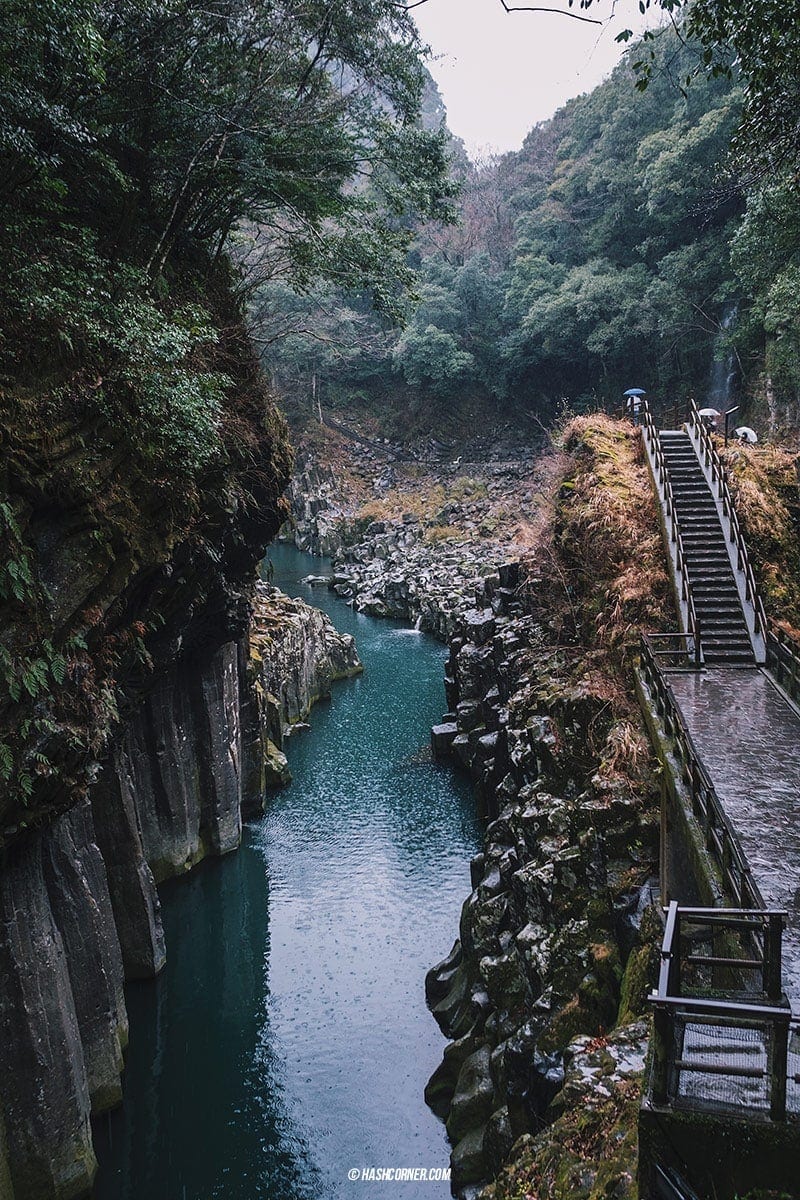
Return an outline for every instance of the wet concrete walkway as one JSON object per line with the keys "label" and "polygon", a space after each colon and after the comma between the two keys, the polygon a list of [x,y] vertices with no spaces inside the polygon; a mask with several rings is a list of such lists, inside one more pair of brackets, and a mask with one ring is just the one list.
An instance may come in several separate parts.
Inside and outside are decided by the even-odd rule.
{"label": "wet concrete walkway", "polygon": [[789,917],[783,945],[783,983],[795,1014],[800,1014],[800,716],[763,669],[708,668],[698,673],[670,673],[669,680],[699,754],[710,775],[725,810],[738,835],[767,908],[787,910]]}

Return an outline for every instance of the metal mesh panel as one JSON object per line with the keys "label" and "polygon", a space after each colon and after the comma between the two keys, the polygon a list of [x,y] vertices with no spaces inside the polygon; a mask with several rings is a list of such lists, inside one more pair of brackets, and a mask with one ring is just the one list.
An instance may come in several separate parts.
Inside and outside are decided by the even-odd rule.
{"label": "metal mesh panel", "polygon": [[[711,1019],[681,1016],[675,1021],[678,1028],[678,1056],[674,1066],[675,1077],[673,1081],[675,1101],[702,1104],[768,1112],[770,1101],[770,1073],[771,1031],[769,1027],[754,1028],[718,1023]],[[714,1069],[703,1070],[704,1065]]]}
{"label": "metal mesh panel", "polygon": [[800,1028],[795,1028],[790,1034],[787,1064],[787,1111],[791,1114],[800,1117]]}
{"label": "metal mesh panel", "polygon": [[[762,995],[763,970],[760,961],[763,954],[762,940],[749,931],[732,931],[721,929],[696,928],[682,930],[680,944],[681,966],[680,987],[683,996],[758,997]],[[736,965],[701,964],[690,961],[696,957],[705,958],[721,957],[731,960],[739,960]]]}

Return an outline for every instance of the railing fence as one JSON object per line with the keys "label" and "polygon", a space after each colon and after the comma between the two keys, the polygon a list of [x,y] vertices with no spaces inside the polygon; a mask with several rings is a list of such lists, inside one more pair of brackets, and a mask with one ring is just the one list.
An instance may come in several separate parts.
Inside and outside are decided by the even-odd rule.
{"label": "railing fence", "polygon": [[788,1049],[792,1012],[781,991],[781,937],[787,914],[763,909],[713,909],[682,907],[672,900],[667,911],[658,985],[649,998],[654,1007],[651,1095],[653,1103],[758,1110],[776,1121],[785,1121],[787,1112]]}

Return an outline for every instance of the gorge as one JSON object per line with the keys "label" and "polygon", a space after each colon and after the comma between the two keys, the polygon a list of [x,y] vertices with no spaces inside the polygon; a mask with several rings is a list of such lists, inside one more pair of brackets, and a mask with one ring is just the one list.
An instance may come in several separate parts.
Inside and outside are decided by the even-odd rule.
{"label": "gorge", "polygon": [[[162,896],[168,957],[165,971],[156,983],[138,986],[130,996],[131,1044],[124,1107],[100,1122],[98,1198],[196,1196],[347,1195],[347,1168],[369,1166],[447,1167],[449,1154],[442,1127],[424,1105],[422,1091],[439,1053],[440,1039],[426,1009],[421,982],[435,945],[444,951],[468,877],[468,860],[478,847],[479,833],[467,787],[428,759],[426,728],[440,708],[443,650],[423,634],[355,613],[325,590],[298,583],[301,577],[326,565],[280,544],[269,550],[275,584],[324,607],[344,632],[354,634],[365,669],[362,676],[337,685],[332,703],[314,708],[310,729],[293,735],[286,746],[294,781],[270,800],[264,817],[248,824],[239,854],[200,868],[190,879],[171,884]],[[404,1195],[447,1196],[449,1185],[403,1184]]]}
{"label": "gorge", "polygon": [[[687,732],[667,674],[703,670],[706,650],[753,658],[740,621],[759,623],[759,659],[790,709],[800,695],[800,192],[797,165],[797,18],[788,5],[646,0],[665,20],[622,56],[608,80],[533,126],[520,149],[472,162],[451,130],[410,5],[393,0],[106,0],[7,0],[0,26],[0,1003],[0,1200],[352,1200],[356,1193],[389,1198],[383,1169],[431,1172],[399,1188],[418,1200],[770,1200],[796,1177],[800,1028],[781,987],[781,917],[751,886],[736,832]],[[774,1010],[731,1077],[765,1080],[770,1102],[751,1118],[717,1112],[715,1153],[696,1153],[700,1113],[731,1062],[686,1014],[742,999],[741,973],[757,971]],[[695,920],[697,899],[748,911],[739,932],[753,943],[740,966],[713,932],[737,913]],[[753,427],[747,446],[713,437],[691,396]],[[583,0],[560,13],[593,23],[604,0]],[[619,413],[630,392],[640,393],[644,433]],[[773,820],[767,841],[789,858],[794,843]],[[502,21],[517,6],[486,0]],[[536,37],[527,9],[516,27]]]}

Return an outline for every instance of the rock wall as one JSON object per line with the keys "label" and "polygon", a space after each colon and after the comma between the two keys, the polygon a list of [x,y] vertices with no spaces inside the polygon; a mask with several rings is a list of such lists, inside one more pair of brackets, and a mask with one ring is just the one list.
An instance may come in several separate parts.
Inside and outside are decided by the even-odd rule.
{"label": "rock wall", "polygon": [[337,594],[353,601],[357,611],[404,620],[446,642],[454,635],[461,619],[475,605],[477,596],[483,595],[486,585],[500,587],[498,571],[503,555],[499,548],[477,542],[462,541],[437,544],[426,541],[423,524],[410,516],[402,521],[376,521],[369,525],[361,541],[343,549],[334,561],[332,585]]}
{"label": "rock wall", "polygon": [[335,556],[343,547],[343,521],[345,510],[341,502],[341,489],[332,468],[307,456],[298,465],[290,487],[291,520],[284,534],[293,539],[299,550],[320,556]]}
{"label": "rock wall", "polygon": [[[129,713],[87,798],[43,829],[13,841],[0,858],[0,1110],[8,1178],[0,1200],[43,1200],[86,1195],[96,1168],[88,1119],[121,1101],[122,1052],[128,1033],[123,981],[151,977],[162,969],[166,953],[156,884],[188,870],[207,855],[223,855],[239,846],[243,813],[261,812],[269,789],[283,781],[276,767],[286,729],[306,717],[314,701],[329,695],[332,682],[361,670],[352,637],[338,634],[325,614],[262,583],[256,590],[251,632],[245,641],[225,643],[202,662],[193,656],[176,662]],[[5,1161],[0,1153],[0,1184]]]}
{"label": "rock wall", "polygon": [[432,733],[434,754],[451,757],[473,778],[478,806],[488,820],[483,851],[471,863],[473,890],[462,908],[459,936],[449,957],[428,973],[427,997],[435,1018],[451,1042],[425,1093],[429,1104],[445,1120],[452,1145],[452,1182],[458,1196],[473,1196],[499,1173],[517,1140],[554,1118],[549,1106],[563,1085],[566,1049],[577,1035],[596,1036],[637,1012],[641,1001],[629,971],[638,960],[642,911],[648,905],[656,852],[655,791],[640,793],[597,761],[589,747],[615,741],[610,705],[580,681],[560,675],[559,651],[548,645],[532,615],[510,614],[505,599],[514,589],[514,570],[506,567],[503,589],[487,588],[486,606],[466,615],[452,644],[445,683],[450,711]]}
{"label": "rock wall", "polygon": [[297,598],[291,598],[264,582],[257,584],[254,614],[249,637],[251,695],[248,718],[251,782],[243,800],[248,812],[259,811],[260,800],[269,789],[287,783],[291,777],[284,749],[285,738],[293,727],[303,723],[315,703],[330,696],[332,683],[355,675],[363,671],[352,636],[339,633],[324,613]]}
{"label": "rock wall", "polygon": [[261,584],[255,598],[251,640],[225,643],[204,664],[192,659],[176,663],[130,713],[88,798],[44,829],[12,843],[0,864],[0,1076],[5,1082],[0,1101],[10,1179],[0,1197],[28,1200],[85,1195],[95,1171],[89,1119],[121,1101],[122,1053],[128,1033],[123,981],[154,976],[163,967],[166,952],[157,891],[158,882],[188,870],[205,856],[225,854],[239,846],[243,814],[262,810],[268,788],[281,781],[270,773],[270,763],[280,751],[285,728],[305,717],[316,700],[329,694],[332,681],[361,670],[352,637],[338,634],[323,613]]}
{"label": "rock wall", "polygon": [[260,683],[268,694],[275,698],[285,727],[303,721],[318,700],[329,697],[332,683],[362,671],[353,636],[339,633],[324,613],[297,598],[291,598],[265,583],[260,583],[257,589],[254,614],[250,636],[250,652]]}
{"label": "rock wall", "polygon": [[95,1168],[88,1117],[119,1102],[122,1051],[128,1035],[122,981],[157,974],[165,955],[156,884],[210,854],[223,854],[239,844],[242,800],[258,782],[251,767],[260,737],[254,735],[246,641],[256,567],[286,514],[281,496],[290,468],[285,425],[271,401],[235,301],[222,283],[212,297],[220,334],[209,353],[230,381],[219,408],[216,444],[207,458],[181,461],[180,437],[154,461],[150,444],[132,438],[125,423],[89,418],[85,392],[98,388],[76,363],[63,381],[0,388],[0,732],[0,1195],[3,1200],[61,1200],[86,1194]]}
{"label": "rock wall", "polygon": [[116,1105],[121,1099],[122,1050],[128,1039],[123,980],[155,975],[164,964],[165,952],[156,882],[191,866],[207,853],[222,854],[238,845],[241,827],[241,739],[238,721],[240,682],[235,643],[218,649],[205,666],[177,663],[131,714],[88,798],[44,828],[16,841],[4,851],[0,869],[0,1074],[5,1082],[0,1096],[15,1200],[84,1195],[95,1171],[88,1117]]}

